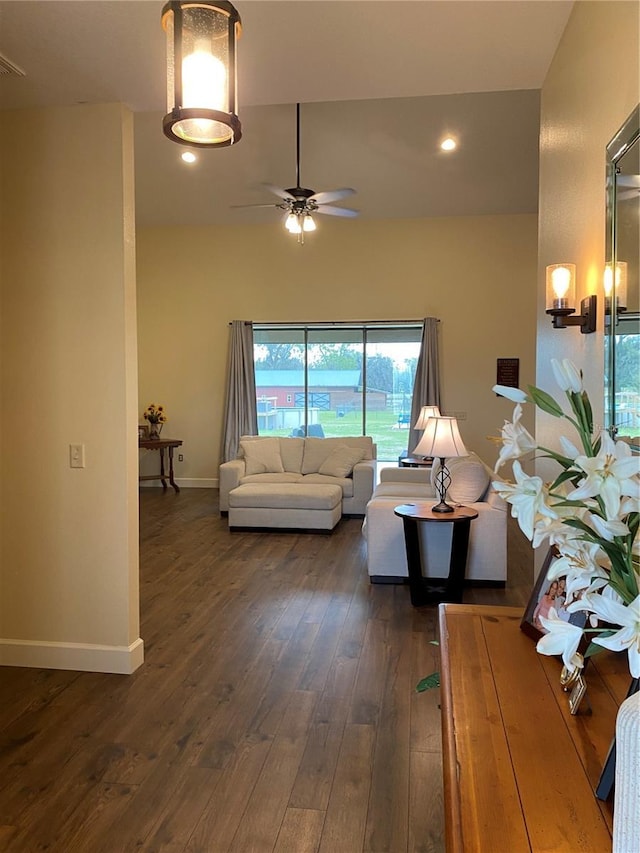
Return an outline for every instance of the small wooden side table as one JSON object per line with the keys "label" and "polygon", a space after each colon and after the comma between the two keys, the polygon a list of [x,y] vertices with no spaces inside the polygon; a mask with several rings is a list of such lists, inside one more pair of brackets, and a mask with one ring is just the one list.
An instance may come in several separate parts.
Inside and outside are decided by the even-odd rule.
{"label": "small wooden side table", "polygon": [[[177,494],[180,490],[179,487],[175,482],[174,478],[173,455],[174,448],[182,445],[182,440],[172,439],[139,439],[139,449],[159,450],[160,456],[160,473],[157,475],[147,475],[139,476],[139,481],[154,480],[161,480],[163,488],[166,492],[167,486],[166,482],[168,478],[170,484]],[[165,452],[168,452],[168,474],[165,473]]]}
{"label": "small wooden side table", "polygon": [[421,468],[424,467],[431,468],[433,464],[433,458],[418,456],[406,456],[399,459],[399,467]]}
{"label": "small wooden side table", "polygon": [[[432,504],[416,503],[397,506],[394,510],[395,514],[403,519],[411,601],[414,606],[444,602],[462,602],[463,588],[466,569],[470,524],[478,515],[477,511],[468,507],[459,506],[449,513],[439,513],[431,511]],[[448,523],[453,525],[448,577],[429,578],[423,575],[419,533],[420,523]]]}

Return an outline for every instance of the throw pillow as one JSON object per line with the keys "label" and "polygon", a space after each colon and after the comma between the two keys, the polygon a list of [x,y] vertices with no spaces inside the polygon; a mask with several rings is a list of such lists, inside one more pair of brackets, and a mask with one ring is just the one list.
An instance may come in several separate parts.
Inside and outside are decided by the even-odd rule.
{"label": "throw pillow", "polygon": [[342,444],[331,438],[326,438],[306,437],[305,443],[302,467],[302,475],[318,473],[321,466],[336,446]]}
{"label": "throw pillow", "polygon": [[321,465],[318,470],[318,474],[340,478],[347,478],[352,472],[354,466],[364,458],[365,452],[363,449],[350,447],[346,445],[338,445],[329,455]]}
{"label": "throw pillow", "polygon": [[240,447],[245,460],[245,476],[266,473],[283,473],[284,470],[280,453],[280,445],[277,437],[266,437],[258,440],[240,440]]}
{"label": "throw pillow", "polygon": [[[467,504],[479,501],[485,493],[490,482],[490,474],[482,461],[472,453],[465,457],[454,457],[446,459],[446,464],[451,476],[451,484],[447,492],[448,498],[452,503]],[[440,466],[439,461],[435,459],[432,471],[432,484],[435,484],[435,476]]]}

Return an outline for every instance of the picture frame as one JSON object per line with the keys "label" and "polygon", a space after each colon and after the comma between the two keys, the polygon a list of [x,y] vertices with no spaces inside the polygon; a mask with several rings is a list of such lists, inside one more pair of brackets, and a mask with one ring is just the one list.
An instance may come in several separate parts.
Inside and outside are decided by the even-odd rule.
{"label": "picture frame", "polygon": [[[544,616],[550,607],[554,606],[561,616],[564,599],[562,592],[567,579],[563,575],[553,581],[547,581],[547,575],[554,562],[561,556],[556,546],[551,546],[546,556],[542,567],[535,583],[520,625],[522,631],[537,642],[546,632],[539,621],[540,613]],[[566,619],[581,628],[586,627],[587,613],[583,610],[570,615],[565,612]],[[562,598],[559,609],[557,601]],[[584,651],[581,643],[580,652]]]}
{"label": "picture frame", "polygon": [[149,437],[149,430],[148,425],[144,424],[142,425],[138,425],[138,437],[139,441],[142,440],[147,440]]}

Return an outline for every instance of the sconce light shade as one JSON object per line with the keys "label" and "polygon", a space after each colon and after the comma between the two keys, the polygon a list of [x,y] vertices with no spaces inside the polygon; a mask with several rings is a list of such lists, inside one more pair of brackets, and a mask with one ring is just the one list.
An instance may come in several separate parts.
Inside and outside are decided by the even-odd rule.
{"label": "sconce light shade", "polygon": [[546,300],[547,310],[567,310],[569,314],[575,311],[575,290],[576,268],[575,264],[557,264],[546,266]]}
{"label": "sconce light shade", "polygon": [[569,326],[579,325],[583,334],[595,332],[596,328],[596,322],[597,300],[595,295],[584,298],[581,302],[581,313],[574,316],[575,312],[575,290],[576,268],[574,264],[565,263],[546,266],[546,313],[553,317],[552,324],[554,328],[563,329]]}
{"label": "sconce light shade", "polygon": [[451,482],[450,472],[445,463],[446,457],[452,457],[467,456],[468,454],[460,435],[456,417],[429,417],[422,437],[413,454],[428,457],[438,457],[441,465],[437,471],[434,484],[439,503],[432,507],[432,511],[440,513],[453,511],[453,507],[445,502],[446,494]]}
{"label": "sconce light shade", "polygon": [[626,262],[621,261],[615,263],[615,282],[611,263],[605,266],[604,279],[605,310],[610,312],[612,296],[614,298],[617,312],[622,312],[626,311],[627,305],[627,288],[628,266]]}
{"label": "sconce light shade", "polygon": [[428,419],[441,416],[438,406],[423,406],[415,423],[413,428],[417,430],[424,430],[426,427]]}
{"label": "sconce light shade", "polygon": [[240,140],[242,133],[237,111],[236,44],[241,32],[241,20],[235,8],[225,0],[194,2],[190,0],[173,0],[163,7],[162,24],[166,33],[167,55],[167,113],[163,121],[163,132],[173,141],[186,145],[204,147],[222,147],[229,146]]}

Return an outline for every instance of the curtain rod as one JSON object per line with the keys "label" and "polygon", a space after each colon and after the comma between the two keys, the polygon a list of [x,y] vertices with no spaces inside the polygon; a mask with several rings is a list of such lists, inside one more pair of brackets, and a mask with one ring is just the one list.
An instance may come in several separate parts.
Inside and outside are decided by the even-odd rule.
{"label": "curtain rod", "polygon": [[[435,319],[439,324],[440,318],[422,318],[386,320],[362,320],[340,321],[313,321],[315,322],[301,321],[275,322],[243,321],[245,325],[252,325],[276,327],[280,326],[284,327],[299,326],[304,327],[325,326],[355,326],[364,325],[371,326],[376,325],[393,326],[397,324],[420,324],[426,319]],[[227,325],[232,326],[231,321]]]}

